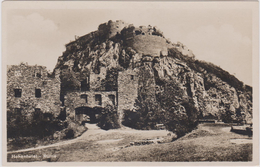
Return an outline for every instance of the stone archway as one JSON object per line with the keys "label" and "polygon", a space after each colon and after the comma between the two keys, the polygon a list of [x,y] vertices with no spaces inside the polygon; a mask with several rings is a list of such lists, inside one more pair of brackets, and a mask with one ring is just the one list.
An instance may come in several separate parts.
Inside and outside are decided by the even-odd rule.
{"label": "stone archway", "polygon": [[97,123],[98,121],[98,114],[102,113],[101,112],[101,108],[95,107],[94,108],[88,107],[79,107],[75,109],[75,120],[81,123],[87,122],[90,123]]}

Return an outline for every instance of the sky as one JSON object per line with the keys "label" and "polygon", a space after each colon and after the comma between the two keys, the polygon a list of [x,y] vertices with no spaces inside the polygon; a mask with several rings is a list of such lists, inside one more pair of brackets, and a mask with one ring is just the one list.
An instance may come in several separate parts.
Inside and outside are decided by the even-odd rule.
{"label": "sky", "polygon": [[64,5],[59,4],[58,7],[49,3],[48,5],[39,3],[32,5],[10,5],[13,7],[4,4],[3,6],[9,9],[4,11],[4,37],[3,39],[6,44],[4,48],[7,59],[7,64],[12,65],[27,61],[30,66],[35,64],[47,66],[48,70],[52,71],[56,64],[58,58],[65,50],[65,45],[75,39],[75,35],[80,36],[87,34],[92,31],[97,30],[99,24],[112,20],[123,20],[136,26],[145,25],[157,26],[171,42],[175,43],[180,42],[187,46],[195,55],[196,59],[203,60],[214,63],[235,76],[246,84],[252,85],[252,13],[251,8],[246,5],[237,6],[231,3],[185,3],[176,2],[174,3],[148,3],[126,2],[122,3],[116,2],[112,3],[106,2],[93,3],[89,2],[85,2],[81,4],[70,4],[63,2]]}

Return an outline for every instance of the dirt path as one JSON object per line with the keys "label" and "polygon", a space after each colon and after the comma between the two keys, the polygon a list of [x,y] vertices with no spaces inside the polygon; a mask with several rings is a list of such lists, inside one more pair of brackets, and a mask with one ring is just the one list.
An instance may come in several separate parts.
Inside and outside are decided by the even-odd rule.
{"label": "dirt path", "polygon": [[[169,132],[170,131],[162,130],[140,130],[132,129],[127,127],[123,127],[119,129],[115,129],[107,131],[101,129],[95,124],[85,124],[88,128],[88,130],[78,137],[70,140],[63,141],[56,143],[44,146],[41,146],[24,149],[13,151],[6,152],[8,153],[8,154],[21,152],[25,152],[43,149],[54,147],[57,147],[72,144],[78,142],[82,142],[86,141],[95,140],[98,144],[104,143],[123,140],[123,138],[117,139],[115,139],[97,140],[97,137],[103,135],[107,135],[116,133],[121,134],[130,134],[135,135],[142,134],[142,135],[147,137],[148,138],[156,136],[166,136]],[[217,133],[209,128],[210,127],[205,126],[201,126],[200,130],[205,130],[211,133],[211,134],[215,134]],[[230,127],[222,127],[217,130],[224,132],[225,133],[231,133],[230,131]]]}
{"label": "dirt path", "polygon": [[79,141],[80,140],[85,140],[89,138],[89,136],[94,135],[99,133],[103,133],[101,132],[104,131],[94,124],[87,124],[88,130],[85,132],[80,136],[76,138],[69,140],[63,141],[56,143],[44,146],[33,147],[31,148],[23,149],[12,151],[7,152],[8,154],[13,153],[24,152],[37,150],[42,149],[48,148],[61,146],[71,144]]}
{"label": "dirt path", "polygon": [[[138,144],[139,141],[143,142],[154,139],[159,139],[164,136],[168,137],[167,135],[170,131],[162,130],[137,130],[125,127],[106,131],[99,128],[96,125],[91,124],[87,125],[89,129],[78,138],[45,146],[41,146],[34,148],[20,150],[9,152],[7,156],[8,162],[34,162],[39,161],[58,162],[101,162],[132,161],[165,161],[169,162],[176,161],[228,161],[252,161],[252,140],[246,136],[230,132],[230,127],[212,124],[200,124],[197,129],[173,142],[146,144]],[[20,156],[30,154],[39,156],[37,158],[23,159],[18,159],[11,157],[16,155],[18,151]],[[52,158],[44,157],[45,154]]]}
{"label": "dirt path", "polygon": [[[112,133],[131,134],[142,134],[146,136],[148,138],[156,135],[159,136],[166,136],[169,132],[170,131],[162,130],[140,130],[132,129],[127,127],[123,127],[119,129],[115,129],[107,131],[105,130],[100,129],[96,124],[88,124],[87,122],[86,126],[88,127],[88,130],[78,137],[70,140],[63,141],[48,145],[44,146],[33,147],[31,148],[23,149],[12,151],[6,152],[9,154],[14,153],[31,151],[49,148],[53,147],[57,147],[75,143],[80,141],[82,142],[92,140],[96,140],[97,136],[100,135],[106,134],[107,135]],[[103,142],[101,141],[100,141],[101,143]]]}

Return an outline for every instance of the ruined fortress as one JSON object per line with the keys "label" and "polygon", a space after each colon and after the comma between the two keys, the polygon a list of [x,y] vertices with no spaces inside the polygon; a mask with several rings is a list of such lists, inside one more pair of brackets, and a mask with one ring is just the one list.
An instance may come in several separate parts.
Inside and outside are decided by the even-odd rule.
{"label": "ruined fortress", "polygon": [[[164,38],[162,33],[158,28],[150,26],[147,27],[141,26],[137,28],[130,24],[125,23],[122,21],[118,21],[114,22],[110,21],[109,22],[102,24],[98,27],[98,31],[93,32],[81,37],[76,38],[75,41],[66,44],[66,50],[64,53],[72,53],[88,43],[94,38],[95,39],[100,40],[100,38],[109,39],[116,37],[120,33],[123,37],[128,48],[131,47],[137,54],[133,55],[130,61],[132,67],[125,70],[119,71],[116,77],[117,87],[114,89],[107,88],[102,85],[107,75],[107,69],[106,65],[99,67],[98,72],[91,70],[91,67],[85,67],[90,69],[85,74],[83,78],[74,73],[77,89],[73,89],[61,91],[61,87],[60,74],[62,70],[55,69],[54,79],[47,75],[46,67],[40,66],[30,66],[22,63],[22,64],[10,67],[8,71],[8,82],[7,86],[8,94],[7,102],[13,105],[8,105],[8,110],[22,110],[21,104],[28,99],[32,101],[28,104],[31,112],[35,110],[40,110],[43,112],[48,112],[55,113],[56,117],[61,112],[65,112],[67,116],[78,121],[84,121],[84,116],[89,115],[93,121],[95,120],[101,108],[104,108],[108,104],[117,106],[119,117],[122,121],[123,111],[129,109],[133,109],[135,101],[138,95],[138,70],[135,66],[140,60],[151,63],[154,57],[158,57],[161,55],[167,56],[167,50],[166,39]],[[64,56],[58,60],[63,59],[63,66],[65,66],[71,71],[73,71],[74,62],[72,58],[76,55],[70,55],[73,57],[68,57]],[[115,54],[107,61],[113,61],[117,66],[119,57]],[[111,43],[105,44],[101,44],[104,49],[113,47]],[[103,57],[98,57],[100,62],[108,60],[102,60]],[[68,61],[64,61],[67,57]],[[113,62],[109,62],[110,66]]]}
{"label": "ruined fortress", "polygon": [[[134,109],[135,102],[138,96],[143,95],[148,95],[155,99],[156,94],[164,90],[162,84],[171,81],[176,81],[185,94],[193,98],[194,106],[204,114],[219,115],[227,110],[235,115],[237,111],[243,111],[251,120],[252,106],[250,91],[247,92],[241,88],[231,87],[232,82],[227,83],[221,78],[212,73],[207,72],[206,66],[193,65],[200,62],[195,62],[193,52],[181,43],[174,44],[165,38],[162,33],[157,27],[149,26],[142,26],[136,27],[121,21],[109,21],[106,23],[99,25],[98,30],[80,37],[75,37],[75,40],[65,45],[66,49],[60,57],[51,75],[47,73],[46,68],[41,66],[29,66],[25,64],[21,64],[17,66],[11,66],[8,68],[7,97],[7,111],[20,112],[26,103],[30,112],[37,110],[54,113],[56,115],[63,113],[68,118],[81,122],[87,121],[94,122],[97,120],[97,116],[106,105],[112,105],[116,106],[120,121],[122,121],[124,111]],[[237,79],[233,79],[238,83]]]}
{"label": "ruined fortress", "polygon": [[48,71],[47,73],[46,67],[40,66],[34,65],[36,66],[30,66],[27,64],[22,63],[19,65],[14,65],[8,66],[7,75],[7,112],[14,112],[18,114],[26,114],[29,116],[34,112],[39,111],[53,113],[57,117],[60,113],[60,107],[61,103],[60,98],[60,81],[58,69],[53,76],[49,76]]}
{"label": "ruined fortress", "polygon": [[9,66],[7,76],[8,76],[7,87],[7,107],[8,112],[15,112],[21,114],[27,112],[32,113],[36,111],[41,111],[44,113],[52,113],[57,117],[62,112],[66,112],[66,115],[75,120],[81,123],[86,115],[90,116],[91,122],[96,120],[101,108],[103,108],[108,104],[117,106],[120,117],[122,120],[122,113],[124,109],[132,109],[134,105],[134,101],[137,96],[138,78],[137,73],[131,69],[124,72],[119,72],[118,77],[118,91],[105,90],[97,91],[90,85],[95,85],[105,74],[101,72],[99,75],[95,74],[89,75],[89,80],[83,80],[81,83],[80,90],[76,90],[67,92],[62,102],[60,98],[60,86],[61,84],[58,69],[53,76],[48,76],[48,74],[45,66],[32,66],[22,63],[19,65],[15,65]]}

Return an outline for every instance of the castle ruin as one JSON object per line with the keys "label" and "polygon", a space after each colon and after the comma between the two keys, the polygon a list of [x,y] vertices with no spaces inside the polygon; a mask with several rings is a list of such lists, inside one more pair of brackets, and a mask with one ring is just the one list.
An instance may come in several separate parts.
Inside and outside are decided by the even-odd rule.
{"label": "castle ruin", "polygon": [[7,112],[13,112],[17,114],[26,114],[29,118],[33,112],[41,111],[44,113],[52,113],[57,117],[60,113],[60,107],[61,103],[60,98],[60,84],[59,71],[57,70],[54,76],[49,76],[45,66],[30,66],[26,64],[22,63],[19,65],[14,65],[8,66],[7,73]]}

